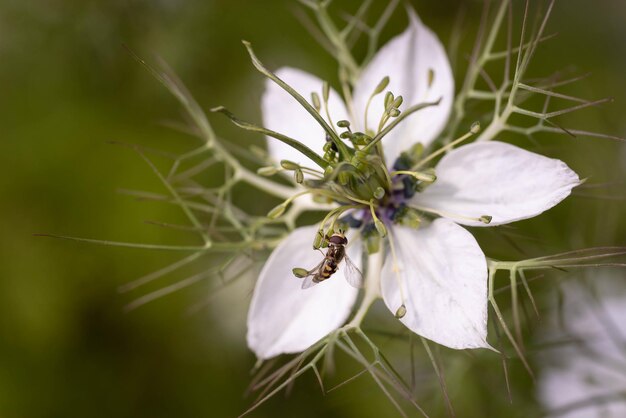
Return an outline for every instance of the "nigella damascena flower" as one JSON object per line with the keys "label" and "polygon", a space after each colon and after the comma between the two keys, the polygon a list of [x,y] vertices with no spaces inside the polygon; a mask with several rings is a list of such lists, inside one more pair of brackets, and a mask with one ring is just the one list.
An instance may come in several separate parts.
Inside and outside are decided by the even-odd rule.
{"label": "nigella damascena flower", "polygon": [[[312,150],[324,150],[326,158],[333,162],[325,177],[334,170],[342,170],[331,187],[320,181],[310,183],[310,187],[335,193],[344,191],[351,204],[348,254],[354,263],[367,271],[366,299],[381,296],[388,308],[412,331],[435,342],[456,349],[489,347],[487,340],[487,264],[485,256],[473,236],[463,226],[490,226],[504,224],[535,216],[554,206],[570,194],[571,189],[580,183],[578,176],[561,161],[544,157],[502,142],[482,142],[461,146],[448,152],[433,169],[427,164],[443,153],[442,149],[422,157],[420,149],[427,149],[442,132],[450,115],[454,91],[454,81],[447,56],[438,38],[411,11],[409,28],[381,48],[353,82],[351,91],[327,91],[322,80],[299,69],[282,68],[275,74],[304,97],[310,97],[329,124],[347,128],[342,138],[352,141],[354,153],[351,159],[342,157],[335,144],[327,142],[327,134],[294,98],[269,80],[262,101],[265,127],[301,141]],[[293,277],[292,268],[303,266],[312,267],[320,262],[321,254],[311,248],[318,226],[296,228],[273,252],[262,270],[255,289],[248,317],[248,345],[262,360],[283,353],[299,353],[347,321],[360,291],[348,284],[341,269],[329,279],[309,289],[301,289],[301,281]],[[287,160],[306,166],[310,160],[287,145],[269,138],[269,153],[276,161]],[[399,113],[400,104],[406,109],[421,103],[430,104],[405,117],[375,147],[370,145]],[[373,231],[385,239],[379,247],[373,249],[365,244]],[[323,106],[318,104],[320,95],[325,98]]]}

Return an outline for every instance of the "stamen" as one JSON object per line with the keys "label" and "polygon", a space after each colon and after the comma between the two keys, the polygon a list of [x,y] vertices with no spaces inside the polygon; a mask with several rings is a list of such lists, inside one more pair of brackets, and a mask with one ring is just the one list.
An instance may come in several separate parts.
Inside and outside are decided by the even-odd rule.
{"label": "stamen", "polygon": [[387,126],[377,134],[374,137],[362,151],[369,151],[372,147],[377,145],[387,134],[406,118],[414,113],[427,107],[436,106],[441,102],[442,98],[440,98],[433,102],[425,102],[414,105],[406,109],[401,115],[396,118]]}
{"label": "stamen", "polygon": [[316,92],[312,92],[311,95],[312,102],[314,107],[317,111],[319,113],[321,109],[321,103],[319,97],[319,96]]}
{"label": "stamen", "polygon": [[[281,160],[280,165],[283,170],[290,171],[295,171],[294,175],[296,182],[300,184],[304,180],[302,177],[302,181],[298,181],[298,178],[302,175],[303,177],[303,172],[317,176],[322,177],[324,173],[318,170],[309,167],[303,166],[294,162],[287,160]],[[271,167],[263,167],[256,171],[261,175],[272,175],[282,170],[281,169],[269,166]],[[275,171],[271,172],[273,168]]]}
{"label": "stamen", "polygon": [[490,223],[493,217],[488,215],[483,215],[479,217],[469,217],[462,215],[425,207],[421,206],[413,205],[412,206],[419,210],[432,213],[443,217],[455,219],[460,219],[472,221],[479,222],[486,224]]}
{"label": "stamen", "polygon": [[432,85],[434,81],[435,73],[433,69],[431,68],[429,68],[428,73],[427,85],[429,90]]}
{"label": "stamen", "polygon": [[373,98],[377,95],[381,93],[388,85],[390,80],[388,76],[385,76],[379,83],[376,87],[373,92],[368,99],[365,107],[364,124],[364,129],[366,133],[368,129],[368,113],[369,107]]}
{"label": "stamen", "polygon": [[318,249],[323,245],[325,238],[324,230],[323,229],[319,229],[316,234],[313,243],[313,249],[317,250]]}
{"label": "stamen", "polygon": [[272,176],[276,174],[280,171],[279,169],[273,166],[268,166],[257,169],[257,174],[263,176],[268,176],[266,177]]}
{"label": "stamen", "polygon": [[275,219],[283,215],[288,206],[292,201],[301,196],[307,194],[314,192],[313,190],[306,190],[301,192],[297,193],[286,200],[272,209],[268,212],[267,217],[271,219]]}
{"label": "stamen", "polygon": [[387,234],[387,230],[384,224],[378,217],[375,211],[374,204],[372,199],[369,204],[372,217],[373,218],[375,227],[381,237],[384,238]]}
{"label": "stamen", "polygon": [[386,98],[385,109],[381,117],[378,128],[378,132],[382,131],[384,126],[390,118],[394,118],[399,116],[401,112],[400,113],[399,107],[403,102],[403,97],[401,96],[394,98],[393,94],[389,94]]}
{"label": "stamen", "polygon": [[409,175],[417,179],[418,180],[430,183],[436,181],[436,176],[437,175],[424,172],[420,172],[404,170],[401,170],[397,171],[392,171],[391,174],[392,176],[401,175]]}
{"label": "stamen", "polygon": [[326,225],[331,217],[335,216],[335,217],[330,226],[328,230],[333,232],[335,224],[340,216],[345,212],[349,210],[361,207],[360,205],[343,205],[328,212],[328,213],[324,218],[320,224],[319,231],[323,232],[326,228]]}
{"label": "stamen", "polygon": [[294,181],[298,184],[302,184],[304,180],[304,176],[303,171],[299,168],[295,170],[294,171]]}
{"label": "stamen", "polygon": [[276,219],[282,215],[283,215],[287,207],[287,205],[283,203],[281,203],[272,209],[267,213],[267,217],[271,219]]}
{"label": "stamen", "polygon": [[329,110],[328,102],[329,102],[330,87],[328,83],[329,82],[324,82],[323,85],[323,101],[326,115],[330,126],[337,135],[337,132],[335,128],[330,115]]}
{"label": "stamen", "polygon": [[288,160],[282,160],[281,159],[280,164],[283,169],[291,171],[300,168],[299,164],[296,163]]}
{"label": "stamen", "polygon": [[385,109],[388,108],[391,103],[394,99],[394,96],[392,92],[390,91],[388,91],[385,96],[384,101],[384,107]]}
{"label": "stamen", "polygon": [[341,128],[346,128],[350,133],[351,131],[350,126],[350,122],[347,120],[341,120],[337,122],[337,126]]}
{"label": "stamen", "polygon": [[474,122],[471,127],[470,131],[464,135],[457,139],[445,145],[422,160],[420,161],[412,167],[412,170],[416,170],[439,155],[449,150],[458,144],[466,140],[480,131],[480,122]]}
{"label": "stamen", "polygon": [[[400,292],[401,305],[396,312],[396,317],[400,319],[402,317],[406,314],[405,296],[404,291],[402,280],[400,276],[400,269],[397,260],[398,260],[395,246],[392,234],[389,238],[389,242],[390,250],[392,258],[392,268],[397,284],[398,288]],[[398,313],[402,313],[400,309],[404,306],[404,312],[402,316],[398,317]]]}

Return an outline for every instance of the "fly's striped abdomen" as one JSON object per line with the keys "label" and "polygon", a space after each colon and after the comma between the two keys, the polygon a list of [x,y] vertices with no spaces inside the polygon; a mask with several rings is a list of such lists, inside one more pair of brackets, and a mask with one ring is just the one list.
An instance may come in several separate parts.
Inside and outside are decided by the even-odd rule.
{"label": "fly's striped abdomen", "polygon": [[338,267],[337,262],[333,258],[327,257],[324,262],[320,268],[318,273],[314,279],[315,282],[318,283],[325,280],[329,278],[337,271]]}

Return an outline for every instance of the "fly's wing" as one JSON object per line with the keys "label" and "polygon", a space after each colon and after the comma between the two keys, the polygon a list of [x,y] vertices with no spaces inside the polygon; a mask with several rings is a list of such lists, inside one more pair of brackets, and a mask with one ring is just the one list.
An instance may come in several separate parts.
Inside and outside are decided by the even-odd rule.
{"label": "fly's wing", "polygon": [[344,270],[345,277],[348,283],[355,288],[359,288],[363,287],[364,283],[364,279],[362,273],[359,269],[350,259],[346,253],[344,256],[345,265]]}
{"label": "fly's wing", "polygon": [[319,283],[313,280],[317,275],[320,269],[324,262],[324,260],[322,260],[319,264],[308,272],[307,276],[304,277],[301,287],[303,289],[307,289]]}

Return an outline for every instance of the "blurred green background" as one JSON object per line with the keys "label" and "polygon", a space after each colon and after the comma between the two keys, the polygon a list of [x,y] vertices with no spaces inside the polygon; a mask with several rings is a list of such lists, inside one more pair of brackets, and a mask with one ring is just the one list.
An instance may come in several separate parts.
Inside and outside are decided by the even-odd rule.
{"label": "blurred green background", "polygon": [[[192,0],[24,1],[0,0],[0,339],[0,417],[231,417],[243,412],[253,399],[243,397],[255,359],[245,346],[245,319],[251,279],[209,300],[205,308],[189,315],[188,308],[206,299],[211,284],[203,283],[125,314],[122,307],[144,293],[118,294],[117,287],[175,260],[175,255],[138,250],[116,249],[34,237],[39,232],[148,243],[168,243],[186,240],[185,233],[147,225],[144,221],[181,219],[175,206],[138,201],[117,192],[121,187],[163,192],[147,165],[129,150],[106,143],[119,140],[178,152],[192,147],[196,141],[162,126],[163,120],[180,119],[180,109],[173,99],[123,48],[124,43],[143,57],[163,56],[205,109],[222,103],[248,119],[260,120],[258,101],[263,81],[250,65],[240,39],[250,40],[271,69],[291,64],[329,78],[335,76],[333,62],[294,18],[295,1]],[[533,74],[546,75],[562,68],[580,74],[592,71],[591,77],[564,91],[592,99],[614,95],[616,102],[560,119],[565,126],[626,136],[626,4],[621,0],[570,0],[558,2],[547,33],[559,32],[558,38],[549,42],[534,61]],[[520,241],[540,254],[590,246],[626,244],[626,211],[624,203],[626,153],[624,144],[603,140],[550,135],[542,139],[540,152],[561,158],[598,188],[584,189],[555,210],[537,219],[516,224],[517,232],[538,241]],[[508,403],[498,356],[487,352],[474,356],[449,354],[450,392],[459,416],[537,416],[539,412],[532,383],[516,362],[513,366],[513,406]],[[250,415],[257,417],[368,417],[397,416],[391,406],[370,380],[362,377],[341,390],[322,396],[311,375],[299,381],[290,397],[280,395]],[[460,1],[412,1],[424,21],[447,43]],[[516,250],[488,231],[478,235],[488,255],[520,258]],[[262,144],[261,138],[239,132],[217,116],[210,117],[219,133],[237,142]],[[481,2],[466,2],[468,34],[463,41],[471,43],[480,13]],[[432,416],[447,416],[437,390],[424,397]],[[405,16],[397,12],[387,36],[404,28]],[[407,349],[391,347],[402,369],[406,371]],[[336,0],[349,11],[357,2]],[[555,284],[547,281],[537,287],[537,293]],[[538,145],[520,140],[525,147],[536,150]]]}

